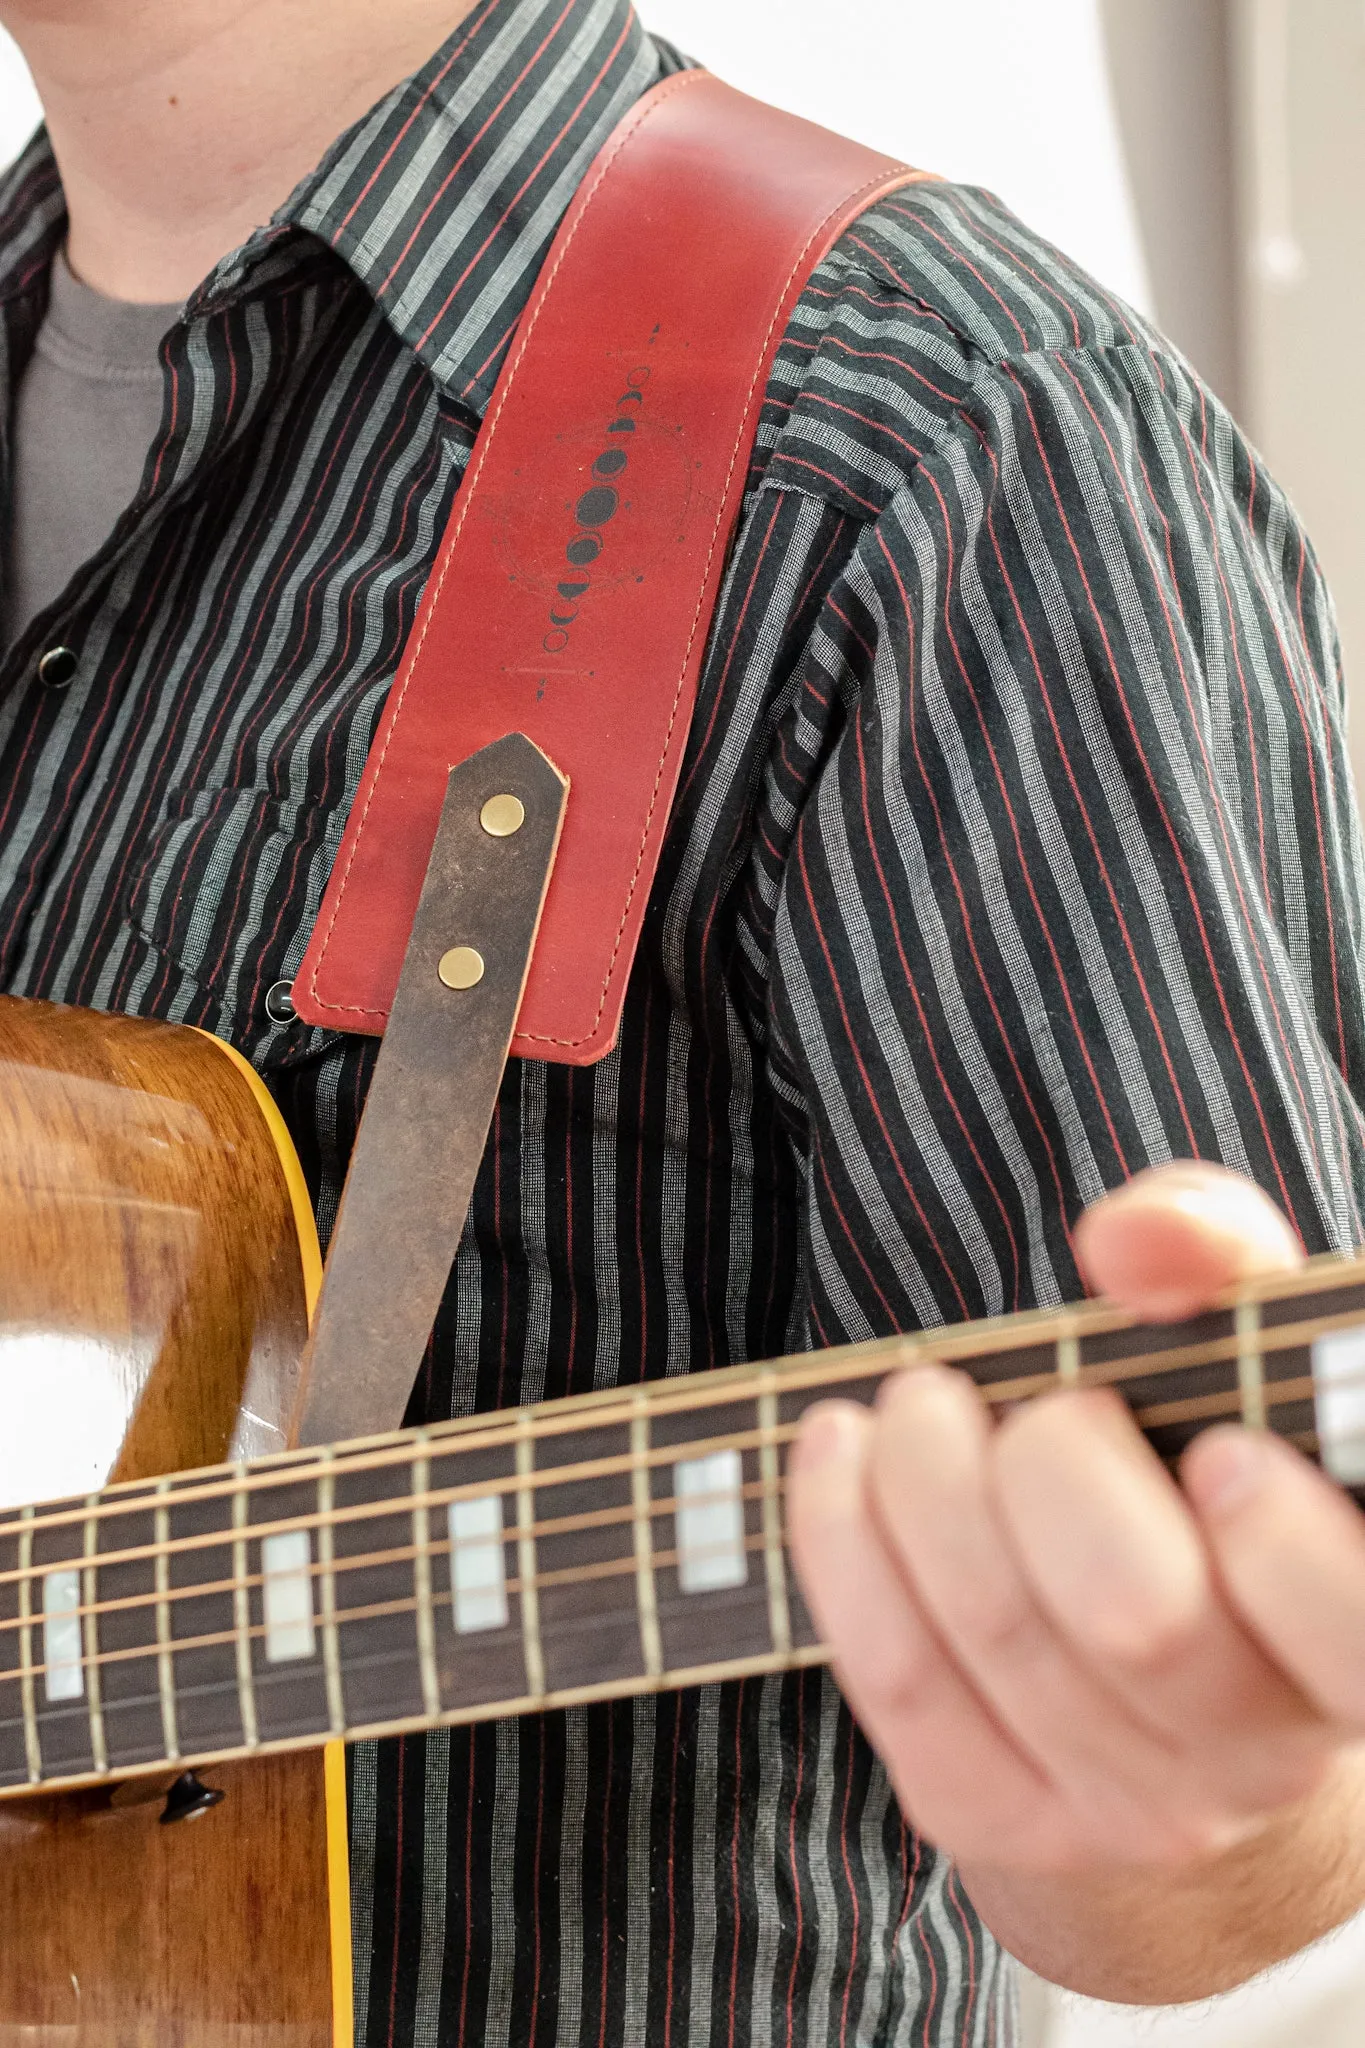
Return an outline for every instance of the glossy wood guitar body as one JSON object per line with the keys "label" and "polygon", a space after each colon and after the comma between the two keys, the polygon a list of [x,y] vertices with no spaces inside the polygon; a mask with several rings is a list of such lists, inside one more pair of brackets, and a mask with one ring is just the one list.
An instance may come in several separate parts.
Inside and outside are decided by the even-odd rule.
{"label": "glossy wood guitar body", "polygon": [[[317,1266],[316,1241],[288,1142],[256,1077],[221,1044],[185,1030],[0,998],[0,1506],[93,1491],[107,1484],[275,1450],[285,1441]],[[197,1822],[161,1825],[166,1778],[7,1803],[0,1819],[0,2048],[322,2048],[333,2040],[322,1766],[316,1754],[264,1759],[209,1774],[228,1797]]]}
{"label": "glossy wood guitar body", "polygon": [[[1140,1326],[1116,1304],[1092,1301],[619,1389],[333,1444],[290,1443],[319,1262],[297,1164],[269,1097],[235,1054],[193,1032],[0,1001],[0,2048],[351,2048],[344,1801],[322,1796],[320,1745],[337,1793],[338,1743],[793,1669],[827,1660],[785,1542],[786,1461],[808,1406],[830,1394],[871,1402],[887,1375],[929,1358],[971,1372],[987,1402],[1004,1409],[1064,1387],[1117,1387],[1160,1456],[1173,1462],[1196,1432],[1228,1418],[1274,1432],[1320,1460],[1365,1505],[1365,1258],[1323,1260],[1230,1291],[1185,1325]],[[229,1791],[226,1802],[192,1825],[161,1826],[161,1800],[189,1759]]]}

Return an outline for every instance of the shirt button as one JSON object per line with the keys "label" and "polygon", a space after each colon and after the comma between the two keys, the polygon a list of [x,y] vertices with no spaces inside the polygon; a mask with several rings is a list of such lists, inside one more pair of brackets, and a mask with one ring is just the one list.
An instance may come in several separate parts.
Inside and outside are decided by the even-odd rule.
{"label": "shirt button", "polygon": [[292,996],[293,983],[288,980],[281,980],[271,987],[266,995],[264,1005],[266,1014],[271,1023],[282,1026],[290,1024],[295,1021],[297,1015]]}
{"label": "shirt button", "polygon": [[59,645],[44,652],[37,662],[37,678],[45,688],[59,690],[68,686],[76,674],[78,666],[78,656],[71,648]]}

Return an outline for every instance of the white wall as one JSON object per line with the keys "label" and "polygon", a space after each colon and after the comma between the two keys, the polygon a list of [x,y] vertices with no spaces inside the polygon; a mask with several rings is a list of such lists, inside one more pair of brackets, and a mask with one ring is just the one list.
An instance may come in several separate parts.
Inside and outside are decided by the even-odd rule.
{"label": "white wall", "polygon": [[[931,170],[993,188],[1024,218],[1143,310],[1150,311],[1150,289],[1113,111],[1098,0],[903,0],[636,0],[646,24],[677,43],[730,82]],[[830,35],[830,12],[838,14],[839,34]]]}
{"label": "white wall", "polygon": [[0,164],[9,163],[42,117],[41,109],[24,61],[10,37],[0,29]]}

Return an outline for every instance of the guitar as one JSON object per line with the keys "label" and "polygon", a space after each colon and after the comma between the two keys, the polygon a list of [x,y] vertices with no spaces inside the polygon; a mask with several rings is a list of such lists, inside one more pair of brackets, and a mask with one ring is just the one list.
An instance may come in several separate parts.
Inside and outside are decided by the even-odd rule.
{"label": "guitar", "polygon": [[[811,1665],[826,1657],[790,1567],[782,1529],[785,1458],[805,1408],[831,1393],[868,1401],[885,1375],[926,1357],[968,1369],[994,1404],[1023,1402],[1059,1385],[1116,1385],[1166,1459],[1212,1422],[1235,1417],[1293,1440],[1354,1488],[1365,1480],[1365,1261],[1318,1260],[1177,1327],[1142,1327],[1103,1302],[1033,1313],[477,1417],[320,1451],[287,1448],[302,1349],[321,1267],[301,1175],[282,1123],[258,1077],[222,1043],[181,1028],[0,999],[0,1390],[10,1427],[0,1448],[0,2025],[0,2042],[313,2044],[349,2038],[349,1953],[341,1743]],[[327,1801],[313,1754],[327,1745]],[[159,1823],[208,1814],[197,1828]]]}

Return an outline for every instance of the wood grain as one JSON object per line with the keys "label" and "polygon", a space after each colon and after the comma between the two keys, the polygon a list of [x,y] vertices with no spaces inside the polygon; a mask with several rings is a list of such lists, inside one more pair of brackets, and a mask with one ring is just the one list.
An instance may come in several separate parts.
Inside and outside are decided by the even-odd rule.
{"label": "wood grain", "polygon": [[[278,1448],[284,1441],[307,1324],[304,1273],[289,1177],[249,1081],[211,1040],[179,1028],[0,998],[0,1436],[0,1500],[52,1497]],[[201,1820],[165,1828],[146,1786],[7,1803],[0,1818],[0,2048],[324,2048],[332,2041],[322,1761],[308,1754],[234,1765],[210,1775],[229,1797]],[[244,1391],[255,1419],[238,1427]]]}

